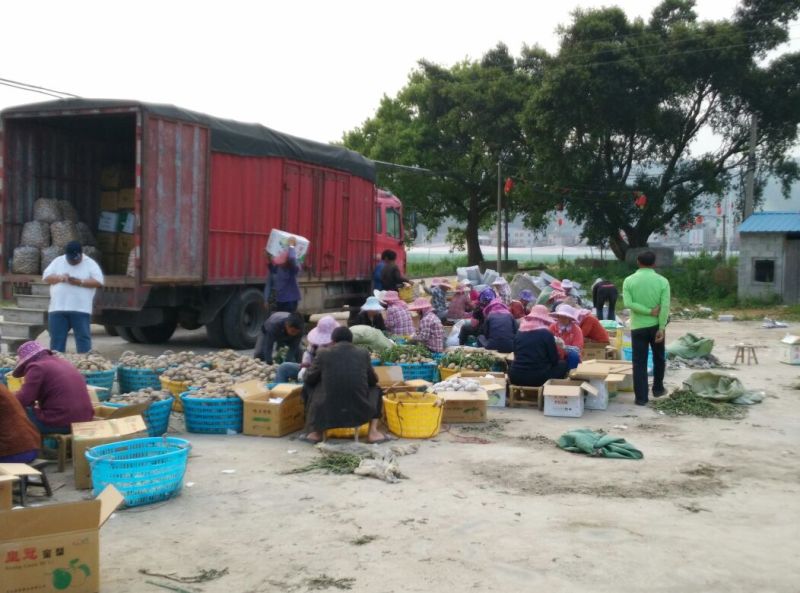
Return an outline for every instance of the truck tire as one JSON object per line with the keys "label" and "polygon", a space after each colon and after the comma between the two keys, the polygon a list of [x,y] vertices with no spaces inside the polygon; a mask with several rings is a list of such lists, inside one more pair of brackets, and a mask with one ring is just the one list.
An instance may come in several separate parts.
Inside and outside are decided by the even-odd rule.
{"label": "truck tire", "polygon": [[139,343],[139,341],[132,332],[132,328],[124,326],[114,326],[119,336],[129,343]]}
{"label": "truck tire", "polygon": [[112,337],[117,337],[120,335],[119,334],[115,326],[111,325],[103,325],[104,329],[107,335],[108,335]]}
{"label": "truck tire", "polygon": [[206,332],[209,343],[212,347],[219,348],[226,348],[229,346],[223,327],[223,311],[219,311],[213,320],[206,324]]}
{"label": "truck tire", "polygon": [[139,342],[147,344],[160,344],[169,341],[176,329],[177,325],[177,320],[169,320],[157,325],[131,328],[131,333]]}
{"label": "truck tire", "polygon": [[233,296],[223,310],[223,327],[226,339],[232,348],[239,350],[253,348],[262,327],[265,317],[263,294],[259,289],[249,288]]}

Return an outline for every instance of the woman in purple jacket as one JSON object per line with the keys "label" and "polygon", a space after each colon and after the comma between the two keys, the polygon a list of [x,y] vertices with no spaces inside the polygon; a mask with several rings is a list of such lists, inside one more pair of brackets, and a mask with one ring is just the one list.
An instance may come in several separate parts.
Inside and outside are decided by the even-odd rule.
{"label": "woman in purple jacket", "polygon": [[281,257],[279,262],[267,253],[269,274],[265,289],[265,302],[270,303],[270,292],[274,291],[274,296],[276,305],[274,311],[296,312],[301,295],[297,277],[301,268],[297,263],[295,250],[296,240],[293,236],[288,239],[289,248],[285,257]]}

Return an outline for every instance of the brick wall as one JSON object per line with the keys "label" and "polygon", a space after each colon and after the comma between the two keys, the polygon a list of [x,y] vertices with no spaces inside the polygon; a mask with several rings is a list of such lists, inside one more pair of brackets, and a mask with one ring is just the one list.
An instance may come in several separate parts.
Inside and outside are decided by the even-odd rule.
{"label": "brick wall", "polygon": [[[783,284],[785,260],[785,235],[778,233],[743,233],[741,237],[739,260],[738,287],[738,298],[768,298],[775,294],[782,294],[784,289]],[[754,260],[771,259],[775,261],[774,283],[755,282],[754,277]]]}

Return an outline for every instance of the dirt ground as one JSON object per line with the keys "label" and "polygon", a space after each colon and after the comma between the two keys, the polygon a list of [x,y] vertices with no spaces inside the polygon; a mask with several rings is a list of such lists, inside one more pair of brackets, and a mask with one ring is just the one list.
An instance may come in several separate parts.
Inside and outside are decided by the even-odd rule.
{"label": "dirt ground", "polygon": [[[800,392],[792,387],[800,378],[800,368],[779,364],[781,330],[764,330],[755,322],[678,321],[669,327],[668,341],[689,331],[717,339],[714,353],[726,363],[734,360],[733,344],[744,340],[758,345],[758,366],[741,366],[733,372],[750,388],[767,391],[767,398],[740,421],[671,418],[632,404],[632,394],[622,394],[604,411],[587,411],[581,419],[550,418],[530,410],[490,409],[490,422],[484,431],[449,425],[436,439],[422,442],[418,454],[400,458],[401,469],[410,478],[394,485],[373,479],[312,473],[283,475],[319,455],[311,446],[289,437],[280,439],[182,434],[193,443],[183,494],[168,503],[116,512],[102,531],[102,591],[116,593],[165,591],[147,580],[177,588],[173,591],[244,593],[343,590],[397,593],[440,591],[655,592],[800,592]],[[552,444],[564,431],[585,426],[625,437],[645,453],[642,461],[589,458],[564,452]],[[157,573],[195,574],[202,569],[228,569],[226,577],[200,584],[182,584],[138,573],[142,569]],[[54,475],[57,501],[76,500],[88,494],[74,491],[70,471]],[[170,347],[203,351],[203,332],[184,332]],[[96,336],[96,347],[111,358],[130,348],[119,339]],[[668,372],[667,385],[676,388],[691,371]],[[137,346],[138,351],[162,351],[156,347]]]}

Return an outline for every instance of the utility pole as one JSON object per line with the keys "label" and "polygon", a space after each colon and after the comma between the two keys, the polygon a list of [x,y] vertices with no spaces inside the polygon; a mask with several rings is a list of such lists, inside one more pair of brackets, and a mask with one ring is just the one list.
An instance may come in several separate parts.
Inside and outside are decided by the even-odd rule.
{"label": "utility pole", "polygon": [[509,210],[508,203],[509,197],[506,198],[505,213],[504,211],[505,217],[504,227],[505,227],[504,233],[505,237],[504,248],[505,260],[508,261],[509,259]]}
{"label": "utility pole", "polygon": [[727,258],[727,197],[723,203],[722,220],[722,231],[721,248],[722,262],[725,263]]}
{"label": "utility pole", "polygon": [[497,170],[497,270],[498,274],[502,273],[501,267],[502,269],[501,259],[502,255],[501,251],[502,245],[502,176],[501,163],[498,159]]}
{"label": "utility pole", "polygon": [[746,175],[745,194],[745,198],[743,212],[743,221],[753,214],[754,206],[754,188],[755,180],[756,158],[755,152],[756,150],[758,121],[756,115],[751,115],[749,150]]}

